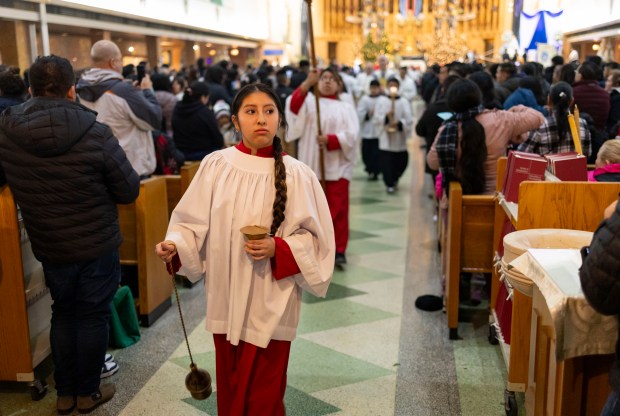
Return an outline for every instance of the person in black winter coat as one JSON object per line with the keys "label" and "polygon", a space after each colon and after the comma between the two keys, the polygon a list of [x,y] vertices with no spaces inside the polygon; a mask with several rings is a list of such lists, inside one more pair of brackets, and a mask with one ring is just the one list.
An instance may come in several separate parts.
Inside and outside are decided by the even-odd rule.
{"label": "person in black winter coat", "polygon": [[[583,262],[580,271],[580,279],[583,292],[587,300],[594,309],[603,315],[620,315],[620,258],[618,254],[620,250],[620,206],[617,201],[605,210],[605,218],[595,233],[590,247],[582,249]],[[616,358],[609,372],[609,381],[612,391],[600,416],[620,416],[620,337],[616,347]]]}
{"label": "person in black winter coat", "polygon": [[185,91],[183,99],[175,107],[172,118],[172,124],[176,146],[185,156],[186,160],[202,160],[208,153],[224,148],[224,140],[213,112],[207,105],[210,96],[209,89],[204,82],[195,81]]}
{"label": "person in black winter coat", "polygon": [[69,414],[77,406],[79,413],[87,413],[113,397],[115,391],[114,384],[99,385],[108,341],[110,306],[121,278],[118,248],[122,242],[116,204],[129,204],[137,198],[139,191],[139,178],[109,127],[96,121],[96,113],[75,102],[74,72],[68,60],[52,55],[37,58],[30,68],[30,88],[33,98],[22,104],[8,108],[0,117],[0,171],[4,171],[9,185],[22,214],[34,254],[42,264],[46,282],[53,300],[50,340],[55,370],[54,378],[57,391],[57,409],[60,414]]}

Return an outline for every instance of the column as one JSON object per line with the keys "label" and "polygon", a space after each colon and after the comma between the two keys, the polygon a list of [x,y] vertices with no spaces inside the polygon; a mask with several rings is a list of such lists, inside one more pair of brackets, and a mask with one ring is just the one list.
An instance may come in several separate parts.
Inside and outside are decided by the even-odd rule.
{"label": "column", "polygon": [[0,47],[2,63],[6,65],[11,65],[18,66],[22,72],[29,67],[32,61],[30,50],[30,41],[29,28],[27,23],[19,21],[0,21],[0,33],[3,33],[0,37]]}
{"label": "column", "polygon": [[147,56],[150,66],[153,69],[157,67],[161,64],[161,51],[160,38],[156,36],[146,36]]}
{"label": "column", "polygon": [[196,63],[195,52],[193,49],[194,41],[185,41],[182,54],[181,63],[182,66],[188,66],[192,65]]}

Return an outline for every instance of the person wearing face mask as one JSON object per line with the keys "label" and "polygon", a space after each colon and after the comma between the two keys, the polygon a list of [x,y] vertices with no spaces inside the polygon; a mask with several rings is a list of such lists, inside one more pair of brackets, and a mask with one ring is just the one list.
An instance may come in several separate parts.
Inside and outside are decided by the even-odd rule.
{"label": "person wearing face mask", "polygon": [[399,95],[400,81],[394,77],[388,80],[387,88],[388,96],[382,96],[379,100],[372,120],[381,124],[383,128],[379,137],[380,166],[383,178],[388,194],[392,194],[397,190],[398,182],[408,164],[407,140],[410,136],[412,131],[413,119],[410,101]]}
{"label": "person wearing face mask", "polygon": [[[288,142],[298,140],[298,159],[309,165],[319,178],[325,180],[325,192],[330,209],[335,231],[336,245],[336,265],[346,264],[346,251],[349,235],[349,185],[357,156],[359,135],[359,124],[355,108],[350,104],[339,99],[338,92],[342,83],[336,71],[328,68],[319,73],[314,69],[286,101],[286,119],[290,127],[287,137]],[[314,94],[309,90],[318,84],[320,112],[321,134],[319,134],[317,123],[316,101]],[[320,145],[323,149],[324,157],[325,177],[321,178],[320,159]]]}
{"label": "person wearing face mask", "polygon": [[[325,296],[331,280],[334,264],[334,235],[326,198],[316,177],[309,167],[284,153],[277,130],[286,128],[281,103],[273,89],[263,84],[256,83],[245,86],[237,93],[231,107],[232,119],[241,141],[237,146],[214,152],[205,158],[191,184],[172,213],[166,239],[157,245],[156,252],[169,266],[169,271],[176,271],[194,281],[204,278],[207,300],[206,327],[213,335],[215,350],[218,415],[256,415],[285,416],[284,400],[287,366],[300,315],[302,289],[320,297]],[[241,229],[249,225],[261,225],[264,232],[254,240],[245,239]]]}
{"label": "person wearing face mask", "polygon": [[234,127],[231,121],[230,107],[224,100],[220,100],[213,105],[213,111],[219,127],[220,132],[223,136],[224,142],[227,147],[235,144],[239,142],[239,139],[235,133]]}

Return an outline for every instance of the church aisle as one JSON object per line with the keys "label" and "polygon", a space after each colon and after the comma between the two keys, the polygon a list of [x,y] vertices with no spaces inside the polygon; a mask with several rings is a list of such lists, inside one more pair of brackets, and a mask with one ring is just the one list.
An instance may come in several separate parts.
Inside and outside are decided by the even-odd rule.
{"label": "church aisle", "polygon": [[[325,415],[470,415],[503,416],[503,395],[506,371],[498,348],[488,344],[486,314],[481,308],[472,323],[460,323],[459,332],[464,339],[456,342],[448,340],[445,314],[438,312],[424,312],[414,308],[415,297],[427,293],[440,294],[440,284],[432,204],[428,196],[430,186],[423,173],[423,157],[418,138],[410,141],[410,165],[396,194],[388,195],[382,182],[368,182],[359,163],[351,185],[351,236],[345,269],[336,271],[326,299],[303,295],[302,316],[297,339],[293,342],[285,401],[288,415],[316,416]],[[216,394],[205,401],[194,401],[183,385],[189,362],[176,308],[175,304],[152,327],[142,329],[142,340],[134,346],[113,352],[121,371],[103,382],[116,382],[118,391],[113,400],[91,414],[97,416],[216,415]],[[215,376],[213,339],[204,328],[204,288],[199,284],[190,289],[180,288],[184,316],[190,333],[190,343],[195,361]],[[0,415],[52,415],[56,397],[50,375],[50,391],[42,401],[33,403],[23,385],[10,390],[0,384]]]}

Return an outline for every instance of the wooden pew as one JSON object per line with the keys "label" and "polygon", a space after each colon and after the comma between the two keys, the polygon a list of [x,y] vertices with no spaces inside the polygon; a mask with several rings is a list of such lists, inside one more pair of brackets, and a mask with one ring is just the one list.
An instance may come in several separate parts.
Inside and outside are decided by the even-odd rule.
{"label": "wooden pew", "polygon": [[2,248],[0,262],[0,381],[12,381],[25,382],[29,384],[32,400],[41,400],[48,390],[44,378],[38,380],[35,375],[35,369],[51,352],[49,336],[51,321],[51,297],[44,281],[41,264],[35,259],[30,247],[30,243],[25,234],[21,232],[16,205],[9,187],[5,185],[0,188],[0,244]]}
{"label": "wooden pew", "polygon": [[174,209],[189,186],[200,165],[200,162],[197,161],[193,162],[187,162],[181,167],[179,175],[170,175],[160,176],[166,178],[167,191],[168,213],[169,218]]}
{"label": "wooden pew", "polygon": [[[509,219],[516,230],[543,228],[554,228],[595,231],[603,217],[603,211],[609,204],[618,199],[620,191],[620,183],[526,181],[520,184],[518,205],[505,203],[500,194],[495,211],[494,248],[498,245],[505,218]],[[507,394],[514,396],[514,392],[525,392],[528,387],[528,365],[530,357],[530,329],[532,321],[532,299],[515,289],[513,299],[510,351],[508,361]],[[492,281],[492,292],[491,309],[495,309],[495,301],[500,283],[497,274],[494,273]],[[506,161],[504,157],[498,163],[498,175],[497,190],[501,191],[500,177],[503,178],[506,167]]]}
{"label": "wooden pew", "polygon": [[162,261],[155,253],[155,245],[165,237],[168,223],[167,189],[165,177],[154,177],[141,181],[139,195],[135,203],[127,205],[118,205],[119,221],[124,240],[120,248],[121,265],[137,267],[138,291],[138,308],[141,324],[148,327],[171,306],[171,299],[172,289],[171,280]]}
{"label": "wooden pew", "polygon": [[493,232],[495,203],[494,196],[486,195],[463,195],[462,188],[459,182],[450,182],[448,215],[444,249],[441,251],[444,258],[444,274],[446,278],[446,304],[449,333],[449,338],[453,340],[458,339],[459,288],[460,276],[461,272],[476,273],[491,273],[493,266]]}

